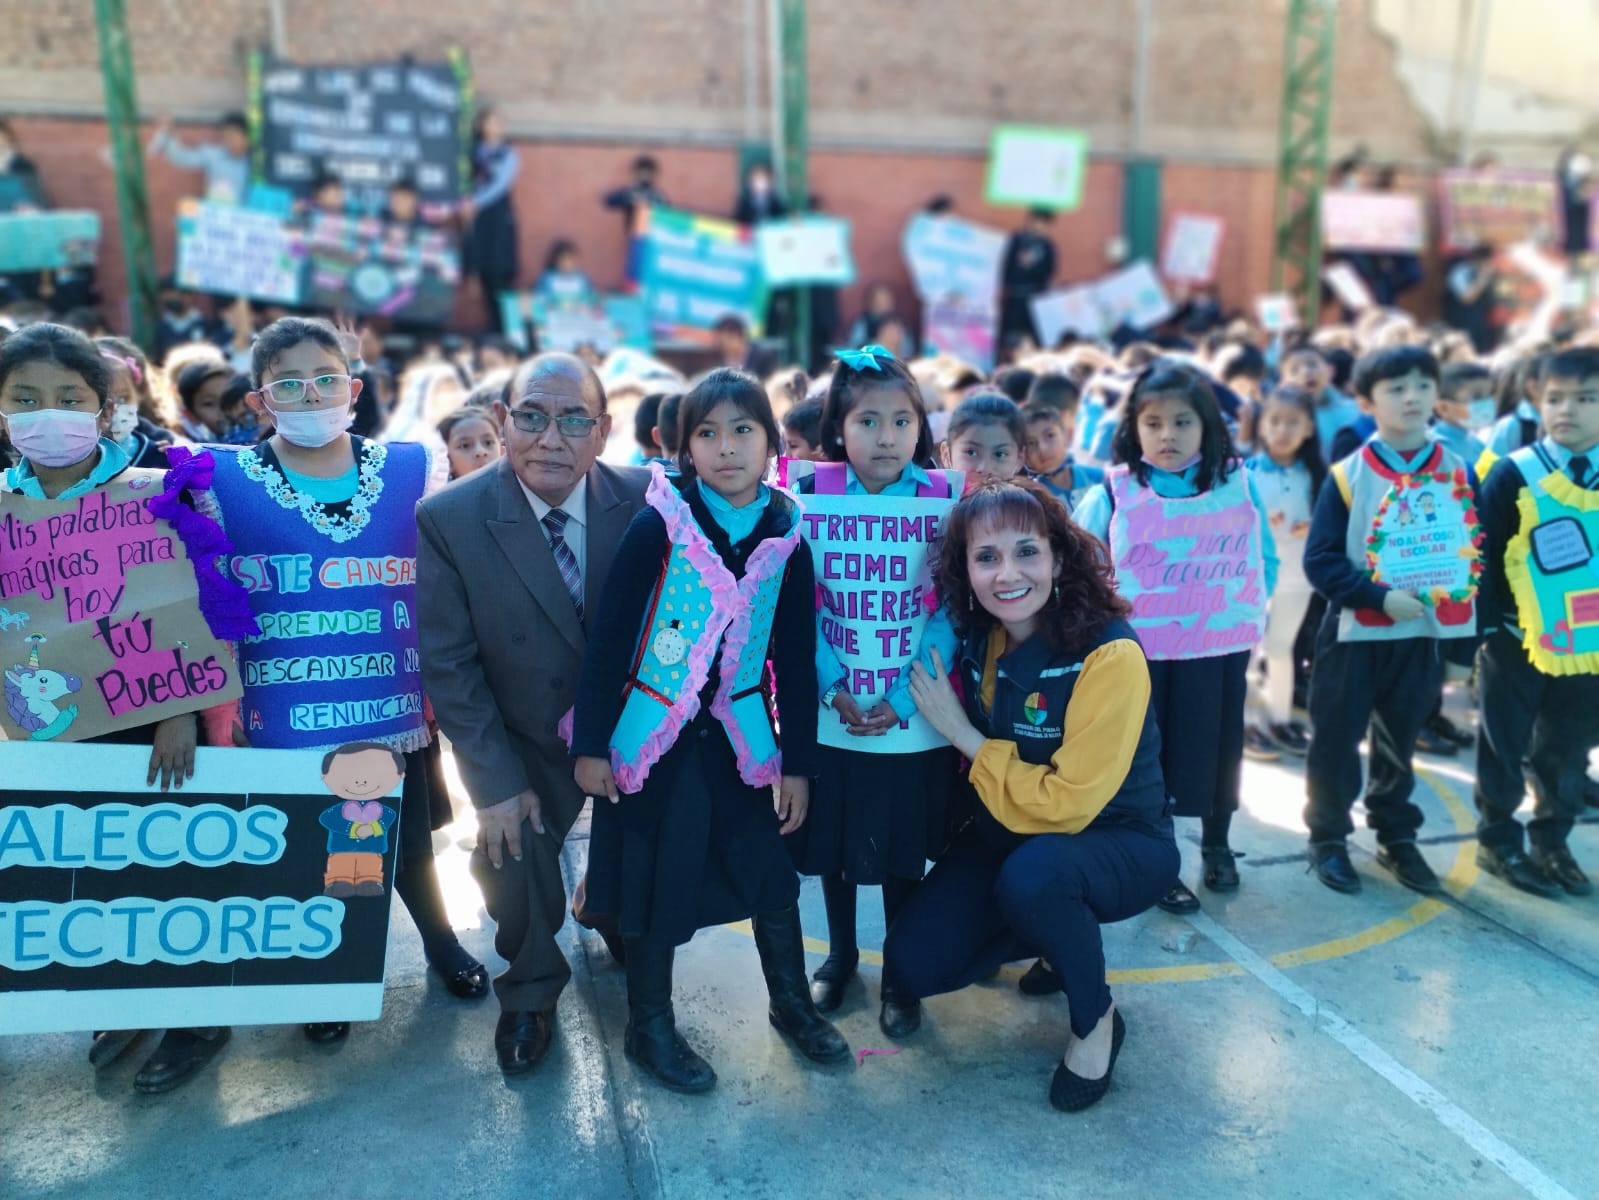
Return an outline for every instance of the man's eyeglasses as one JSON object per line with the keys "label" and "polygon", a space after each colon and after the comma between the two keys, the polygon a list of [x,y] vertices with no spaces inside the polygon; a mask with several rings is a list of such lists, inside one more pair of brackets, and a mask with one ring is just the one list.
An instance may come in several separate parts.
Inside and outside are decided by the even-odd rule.
{"label": "man's eyeglasses", "polygon": [[323,400],[339,399],[348,394],[352,377],[347,374],[323,374],[310,379],[289,377],[262,384],[260,391],[278,404],[287,406],[310,402],[312,394]]}
{"label": "man's eyeglasses", "polygon": [[511,410],[510,415],[513,423],[518,429],[531,434],[540,434],[547,430],[552,421],[562,436],[574,440],[589,436],[599,422],[599,418],[582,415],[570,414],[553,418],[543,411],[536,409],[519,408]]}

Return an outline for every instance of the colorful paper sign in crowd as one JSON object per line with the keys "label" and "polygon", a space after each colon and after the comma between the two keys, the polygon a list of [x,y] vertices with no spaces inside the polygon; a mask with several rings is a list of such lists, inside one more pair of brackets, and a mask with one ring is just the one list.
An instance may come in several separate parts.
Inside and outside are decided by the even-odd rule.
{"label": "colorful paper sign in crowd", "polygon": [[237,699],[243,689],[227,646],[212,634],[196,602],[196,572],[216,570],[212,562],[195,563],[174,525],[156,515],[148,501],[161,494],[159,473],[133,472],[72,502],[44,501],[0,492],[0,659],[4,665],[5,708],[0,715],[0,733],[8,740],[79,741]]}

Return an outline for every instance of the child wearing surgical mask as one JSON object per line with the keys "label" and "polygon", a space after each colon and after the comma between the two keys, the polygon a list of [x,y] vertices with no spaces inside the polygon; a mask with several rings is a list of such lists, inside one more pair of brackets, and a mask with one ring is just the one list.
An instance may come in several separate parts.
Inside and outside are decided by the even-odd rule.
{"label": "child wearing surgical mask", "polygon": [[[442,774],[442,759],[422,690],[416,627],[416,504],[428,490],[434,454],[420,442],[377,443],[348,432],[363,383],[352,376],[351,357],[358,346],[325,321],[286,316],[264,329],[252,345],[250,406],[276,432],[254,447],[217,446],[214,490],[233,550],[230,566],[246,587],[264,632],[237,645],[246,686],[229,738],[260,748],[328,751],[350,742],[380,742],[406,756],[399,855],[394,887],[417,925],[426,959],[454,996],[474,1000],[488,993],[487,970],[460,945],[447,916],[434,866],[431,832],[454,818]],[[348,1022],[314,1022],[304,1028],[315,1042],[334,1042],[348,1035]],[[320,614],[348,614],[353,605],[381,610],[381,622],[318,621]],[[328,673],[293,665],[360,662],[357,672]]]}
{"label": "child wearing surgical mask", "polygon": [[167,470],[166,449],[175,442],[172,432],[161,424],[160,406],[153,389],[150,365],[139,346],[125,339],[107,336],[94,340],[110,371],[108,436],[126,452],[133,467]]}
{"label": "child wearing surgical mask", "polygon": [[1431,435],[1468,464],[1475,464],[1487,448],[1481,435],[1493,425],[1496,414],[1492,372],[1478,362],[1456,362],[1442,368],[1439,394]]}
{"label": "child wearing surgical mask", "polygon": [[[113,364],[94,341],[65,326],[40,322],[22,329],[0,343],[0,421],[22,461],[5,472],[0,490],[36,500],[75,501],[132,474],[132,462],[118,441],[104,435],[112,417]],[[105,733],[91,741],[152,747],[145,784],[179,788],[192,776],[199,729],[195,713],[182,713],[151,724]],[[229,1040],[228,1027],[168,1028],[152,1055],[134,1076],[134,1089],[144,1093],[167,1092],[192,1075]],[[88,1055],[95,1068],[106,1067],[123,1054],[142,1033],[142,1029],[97,1031]],[[203,494],[185,490],[178,494],[185,504],[204,512]],[[0,553],[0,566],[12,569]]]}

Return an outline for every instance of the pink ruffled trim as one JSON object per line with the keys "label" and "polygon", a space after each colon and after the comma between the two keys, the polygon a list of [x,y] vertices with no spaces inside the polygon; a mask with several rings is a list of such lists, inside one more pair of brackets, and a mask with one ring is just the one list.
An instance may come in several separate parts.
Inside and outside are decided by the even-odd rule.
{"label": "pink ruffled trim", "polygon": [[[620,790],[630,793],[640,792],[651,768],[670,750],[683,730],[700,712],[700,695],[721,644],[725,658],[737,663],[750,636],[750,600],[764,579],[783,566],[801,538],[798,520],[783,538],[764,540],[751,555],[743,582],[735,579],[695,520],[689,506],[656,463],[645,499],[663,517],[671,543],[678,546],[712,594],[712,611],[687,660],[683,690],[652,733],[645,738],[635,759],[627,762],[613,748],[610,762]],[[731,716],[732,678],[723,678],[710,711],[722,721],[733,744],[741,778],[755,787],[770,783],[780,776],[781,753],[759,762]],[[783,488],[772,489],[797,508],[795,498]]]}
{"label": "pink ruffled trim", "polygon": [[[751,617],[754,600],[762,585],[773,576],[781,574],[801,539],[801,524],[796,518],[787,534],[780,538],[767,539],[751,554],[743,580],[736,584],[743,603],[739,605],[724,635],[724,662],[730,658],[734,664],[740,663],[751,634]],[[770,785],[781,777],[781,749],[764,759],[756,759],[754,751],[732,714],[732,696],[736,677],[725,672],[710,710],[723,724],[733,745],[741,777],[752,786]],[[797,510],[798,504],[794,496],[781,487],[772,489]]]}

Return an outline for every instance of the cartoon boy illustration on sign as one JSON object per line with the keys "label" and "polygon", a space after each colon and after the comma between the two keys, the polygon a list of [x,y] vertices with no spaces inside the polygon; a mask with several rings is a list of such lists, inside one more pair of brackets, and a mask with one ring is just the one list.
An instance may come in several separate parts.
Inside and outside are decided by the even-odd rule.
{"label": "cartoon boy illustration on sign", "polygon": [[327,840],[328,860],[324,878],[324,894],[332,897],[383,896],[383,861],[400,814],[382,801],[404,779],[404,755],[380,742],[347,743],[324,756],[321,774],[325,785],[343,801],[322,811],[318,822],[329,831]]}

